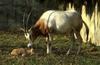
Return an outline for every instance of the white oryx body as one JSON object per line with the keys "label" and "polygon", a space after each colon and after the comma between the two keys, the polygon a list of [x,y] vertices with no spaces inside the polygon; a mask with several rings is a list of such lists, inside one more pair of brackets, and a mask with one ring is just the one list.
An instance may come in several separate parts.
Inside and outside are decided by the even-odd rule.
{"label": "white oryx body", "polygon": [[80,14],[74,10],[64,11],[60,11],[50,10],[45,12],[44,12],[40,18],[36,23],[35,25],[30,28],[29,32],[29,36],[30,42],[32,42],[40,35],[42,35],[46,37],[47,47],[47,53],[50,53],[50,43],[47,42],[53,41],[52,40],[51,36],[52,34],[53,33],[58,34],[56,33],[62,34],[74,36],[74,32],[76,34],[78,41],[79,39],[80,45],[82,41],[82,39],[80,35],[80,29],[81,31],[83,21]]}
{"label": "white oryx body", "polygon": [[80,27],[81,29],[82,25],[82,21],[83,21],[81,17],[75,10],[65,11],[55,11],[51,10],[46,12],[40,17],[41,21],[43,18],[44,22],[45,26],[46,26],[50,29],[52,29],[57,32],[64,33],[68,33],[72,28],[76,28]]}

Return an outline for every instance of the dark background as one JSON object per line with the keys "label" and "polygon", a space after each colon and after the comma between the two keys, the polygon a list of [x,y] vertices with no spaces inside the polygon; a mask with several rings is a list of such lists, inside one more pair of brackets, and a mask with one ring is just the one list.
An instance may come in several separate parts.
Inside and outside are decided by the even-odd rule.
{"label": "dark background", "polygon": [[[100,0],[0,0],[0,30],[3,31],[16,31],[20,29],[18,28],[24,28],[25,26],[25,24],[27,24],[26,27],[27,25],[29,29],[38,19],[44,11],[52,9],[57,10],[66,10],[66,6],[68,6],[68,3],[72,3],[75,7],[75,9],[81,13],[82,4],[83,5],[85,5],[87,10],[86,9],[88,15],[89,14],[91,16],[95,6],[96,2],[98,2],[98,6],[100,6]],[[26,19],[27,21],[27,16],[25,18],[24,18],[25,20],[23,24],[23,16],[25,12],[26,14],[27,15],[28,15],[31,10],[32,12],[29,18],[28,23],[27,23]],[[100,11],[100,7],[98,7],[98,11]],[[60,7],[61,6],[63,7]]]}

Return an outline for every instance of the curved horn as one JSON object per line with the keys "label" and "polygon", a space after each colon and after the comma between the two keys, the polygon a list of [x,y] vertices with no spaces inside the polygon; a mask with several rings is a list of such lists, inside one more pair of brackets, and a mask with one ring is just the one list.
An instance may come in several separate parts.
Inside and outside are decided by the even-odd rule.
{"label": "curved horn", "polygon": [[32,12],[32,9],[27,16],[26,24],[26,28],[28,33],[28,29],[27,26],[28,28],[28,23],[30,16]]}
{"label": "curved horn", "polygon": [[25,21],[26,15],[25,11],[26,12],[26,8],[24,13],[23,16],[23,27],[24,25],[23,29],[25,30],[22,31],[26,32],[26,26]]}

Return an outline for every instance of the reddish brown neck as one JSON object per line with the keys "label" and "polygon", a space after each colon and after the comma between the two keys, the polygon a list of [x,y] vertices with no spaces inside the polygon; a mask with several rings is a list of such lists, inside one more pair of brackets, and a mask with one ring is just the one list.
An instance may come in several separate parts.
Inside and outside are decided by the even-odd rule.
{"label": "reddish brown neck", "polygon": [[43,35],[41,36],[47,36],[48,34],[49,33],[45,33],[47,32],[42,30],[38,27],[35,27],[31,28],[31,30],[36,37]]}
{"label": "reddish brown neck", "polygon": [[44,20],[41,20],[37,21],[37,23],[32,27],[36,30],[33,30],[37,33],[36,34],[45,36],[48,35],[48,27],[44,24]]}

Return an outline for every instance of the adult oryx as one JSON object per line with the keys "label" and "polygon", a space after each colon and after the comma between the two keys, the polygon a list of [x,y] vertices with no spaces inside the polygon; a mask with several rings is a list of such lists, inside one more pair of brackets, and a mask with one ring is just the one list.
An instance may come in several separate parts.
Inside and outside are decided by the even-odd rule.
{"label": "adult oryx", "polygon": [[[82,25],[84,22],[82,19],[81,15],[76,11],[74,10],[64,11],[60,11],[51,10],[44,12],[37,22],[36,23],[36,24],[32,26],[29,30],[27,35],[24,36],[28,37],[28,39],[30,43],[34,42],[34,41],[37,37],[41,35],[45,37],[46,39],[47,49],[47,53],[48,55],[51,51],[51,46],[52,36],[50,35],[55,34],[62,34],[67,36],[71,36],[70,37],[72,40],[76,38],[77,38],[77,39],[79,42],[80,43],[79,48],[77,53],[79,53],[82,42],[82,38],[80,34],[80,31],[82,27]],[[88,28],[87,30],[87,38],[88,36]],[[74,35],[75,33],[76,37]]]}

